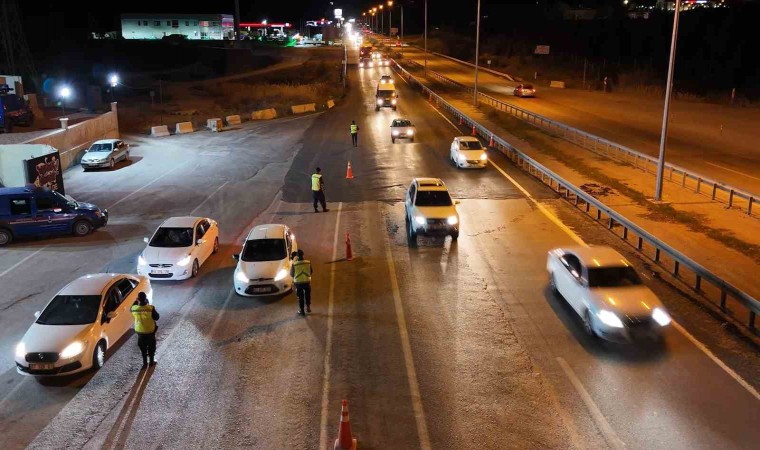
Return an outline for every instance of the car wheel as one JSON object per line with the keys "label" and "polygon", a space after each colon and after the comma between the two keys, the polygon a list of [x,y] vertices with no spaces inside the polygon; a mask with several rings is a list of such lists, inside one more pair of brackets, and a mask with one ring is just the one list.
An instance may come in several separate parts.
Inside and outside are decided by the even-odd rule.
{"label": "car wheel", "polygon": [[584,316],[584,329],[587,334],[592,337],[596,337],[596,334],[593,328],[593,325],[590,311],[586,309]]}
{"label": "car wheel", "polygon": [[104,342],[100,341],[96,346],[93,353],[92,362],[92,369],[97,370],[103,367],[105,361],[105,357],[106,351]]}
{"label": "car wheel", "polygon": [[219,237],[215,238],[214,244],[212,252],[212,254],[216,254],[218,252],[219,248],[219,242],[218,238]]}
{"label": "car wheel", "polygon": [[408,245],[411,247],[415,247],[417,244],[417,235],[413,228],[411,221],[407,218],[406,224],[407,226],[407,237]]}
{"label": "car wheel", "polygon": [[110,163],[109,165],[110,169],[114,169],[115,165],[115,161],[114,158],[111,158]]}
{"label": "car wheel", "polygon": [[93,228],[91,224],[86,220],[79,220],[74,224],[73,229],[73,233],[75,236],[82,237],[87,235],[91,232]]}
{"label": "car wheel", "polygon": [[411,138],[410,141],[411,142],[413,143],[414,142],[414,138]]}
{"label": "car wheel", "polygon": [[452,240],[453,241],[457,241],[459,236],[459,232],[458,231],[456,232],[451,234]]}
{"label": "car wheel", "polygon": [[199,271],[199,264],[197,259],[195,259],[193,263],[191,275],[191,278],[195,278],[197,275]]}
{"label": "car wheel", "polygon": [[5,229],[0,229],[0,246],[8,245],[12,242],[13,236],[11,232],[9,230]]}
{"label": "car wheel", "polygon": [[125,161],[131,161],[130,157],[130,153],[128,152],[126,152],[125,155]]}
{"label": "car wheel", "polygon": [[379,111],[380,108],[378,107],[377,106],[375,110],[376,112]]}
{"label": "car wheel", "polygon": [[554,273],[552,272],[549,277],[550,288],[554,294],[559,295],[559,293]]}
{"label": "car wheel", "polygon": [[392,143],[395,144],[395,140],[396,139],[392,138]]}

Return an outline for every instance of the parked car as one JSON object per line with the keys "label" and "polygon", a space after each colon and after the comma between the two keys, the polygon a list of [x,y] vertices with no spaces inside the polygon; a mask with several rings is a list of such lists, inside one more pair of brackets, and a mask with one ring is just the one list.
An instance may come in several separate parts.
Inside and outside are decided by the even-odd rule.
{"label": "parked car", "polygon": [[163,222],[158,228],[151,238],[143,238],[148,245],[138,258],[137,272],[152,279],[183,280],[197,276],[201,266],[210,256],[219,250],[219,232],[217,222],[210,218],[198,217],[173,217]]}
{"label": "parked car", "polygon": [[6,84],[0,84],[0,130],[10,134],[15,126],[33,126],[35,117],[31,108],[23,97],[10,93],[12,89]]}
{"label": "parked car", "polygon": [[25,237],[36,237],[57,234],[73,234],[77,236],[84,236],[96,229],[105,226],[108,220],[108,212],[92,204],[75,201],[49,189],[43,188],[21,187],[0,188],[0,246],[9,244],[15,239]]}
{"label": "parked car", "polygon": [[123,160],[128,162],[130,158],[129,144],[119,139],[106,139],[96,141],[87,149],[85,154],[82,158],[80,163],[84,170],[95,168],[100,168],[107,167],[113,169],[117,163]]}
{"label": "parked car", "polygon": [[254,227],[249,233],[239,254],[232,255],[234,259],[238,262],[234,272],[233,280],[236,294],[243,296],[274,295],[285,293],[292,289],[293,283],[290,273],[291,264],[290,253],[299,250],[295,235],[287,226],[280,224],[267,224]]}
{"label": "parked car", "polygon": [[514,89],[514,95],[522,98],[527,97],[535,97],[536,90],[533,85],[529,84],[518,84]]}

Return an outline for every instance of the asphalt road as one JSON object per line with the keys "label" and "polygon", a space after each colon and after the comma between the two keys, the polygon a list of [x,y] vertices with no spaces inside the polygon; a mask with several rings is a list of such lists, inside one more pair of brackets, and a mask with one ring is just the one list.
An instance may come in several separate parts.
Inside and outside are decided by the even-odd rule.
{"label": "asphalt road", "polygon": [[[359,72],[352,68],[350,93],[334,110],[314,116],[249,125],[221,134],[202,133],[136,142],[132,164],[110,172],[67,172],[67,187],[75,198],[109,207],[112,223],[85,239],[63,238],[20,243],[0,251],[0,282],[3,286],[0,323],[0,417],[0,448],[67,448],[326,448],[337,435],[341,399],[349,399],[353,429],[361,448],[437,449],[494,448],[752,448],[760,439],[755,423],[760,409],[757,398],[683,334],[671,328],[662,346],[629,347],[590,342],[564,302],[548,292],[545,271],[546,250],[583,239],[590,243],[611,243],[608,234],[494,153],[492,166],[483,171],[458,171],[447,163],[449,142],[458,131],[398,78],[400,110],[374,112],[373,94],[381,69]],[[199,278],[179,283],[154,283],[154,302],[161,313],[157,367],[142,372],[134,336],[130,336],[96,375],[42,383],[14,373],[11,350],[38,309],[71,278],[93,271],[133,271],[143,238],[168,215],[205,214],[220,221],[222,249],[203,266]],[[297,317],[295,296],[267,299],[238,298],[232,291],[233,252],[238,251],[242,236],[252,225],[273,222],[288,223],[315,267],[313,315]],[[461,203],[462,231],[459,241],[422,239],[417,249],[406,247],[401,197],[412,176],[441,176]],[[732,340],[698,315],[684,297],[662,280],[650,278],[643,262],[633,259],[653,289],[695,335],[712,334],[719,342]],[[330,212],[315,214],[311,208],[308,176],[318,164],[325,174]],[[388,125],[396,115],[411,118],[419,130],[416,142],[391,144]],[[752,385],[760,379],[757,351],[728,363]],[[347,127],[353,118],[360,126],[360,148],[352,149]],[[349,231],[355,259],[345,261],[344,239]],[[355,179],[343,178],[350,159]]]}
{"label": "asphalt road", "polygon": [[[667,160],[703,175],[755,193],[760,192],[760,151],[756,144],[759,137],[757,123],[760,118],[760,110],[698,102],[675,100],[672,104],[668,137]],[[478,77],[481,92],[530,111],[629,147],[655,157],[659,154],[663,107],[663,100],[649,96],[637,96],[631,93],[620,94],[578,90],[549,88],[547,80],[539,80],[536,85],[538,89],[536,98],[518,98],[513,96],[513,88],[517,83],[481,70]],[[428,68],[470,87],[474,86],[474,68],[433,54],[428,56]],[[411,47],[404,50],[404,57],[424,64],[424,51]]]}

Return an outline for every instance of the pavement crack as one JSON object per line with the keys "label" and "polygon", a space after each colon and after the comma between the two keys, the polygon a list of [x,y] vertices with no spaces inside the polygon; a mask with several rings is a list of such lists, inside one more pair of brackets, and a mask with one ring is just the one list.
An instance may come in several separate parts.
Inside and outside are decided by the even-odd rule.
{"label": "pavement crack", "polygon": [[27,295],[23,297],[19,298],[0,307],[0,311],[4,311],[22,302],[23,301],[33,297],[42,293],[42,291],[38,291],[40,292],[35,292]]}

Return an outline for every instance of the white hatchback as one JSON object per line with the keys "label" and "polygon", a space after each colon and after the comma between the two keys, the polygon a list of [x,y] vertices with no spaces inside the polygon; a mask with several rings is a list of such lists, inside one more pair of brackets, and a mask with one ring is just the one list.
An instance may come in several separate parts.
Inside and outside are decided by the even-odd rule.
{"label": "white hatchback", "polygon": [[293,283],[290,273],[291,263],[291,254],[299,249],[295,236],[287,226],[280,224],[257,225],[251,230],[246,238],[241,252],[232,256],[238,263],[233,276],[235,291],[238,295],[245,296],[274,295],[285,293],[292,289]]}
{"label": "white hatchback", "polygon": [[459,168],[485,168],[488,160],[487,156],[486,149],[476,137],[468,136],[460,136],[454,138],[450,146],[450,160]]}
{"label": "white hatchback", "polygon": [[138,258],[137,270],[138,274],[150,277],[151,279],[182,280],[194,277],[198,274],[199,268],[210,256],[218,251],[219,245],[219,232],[217,222],[210,218],[198,217],[173,217],[162,223],[150,239],[146,237],[145,241],[148,245]]}
{"label": "white hatchback", "polygon": [[16,347],[15,360],[18,373],[25,375],[48,376],[67,375],[93,368],[98,369],[104,364],[106,352],[132,328],[134,322],[130,310],[140,292],[145,292],[150,302],[152,295],[150,280],[143,276],[109,273],[101,273],[83,276],[66,285],[42,310],[35,313],[36,319]]}

